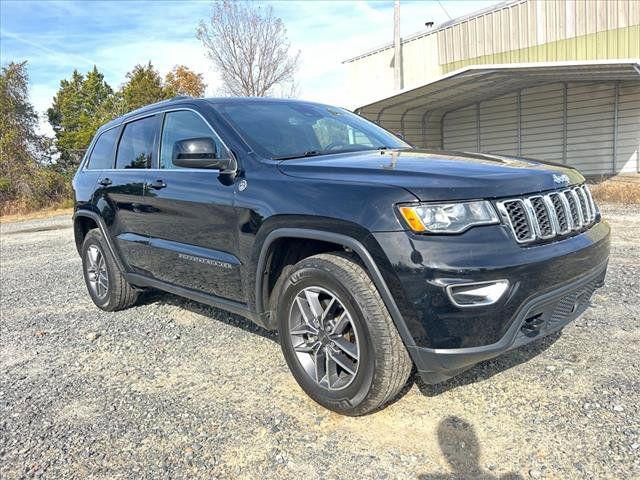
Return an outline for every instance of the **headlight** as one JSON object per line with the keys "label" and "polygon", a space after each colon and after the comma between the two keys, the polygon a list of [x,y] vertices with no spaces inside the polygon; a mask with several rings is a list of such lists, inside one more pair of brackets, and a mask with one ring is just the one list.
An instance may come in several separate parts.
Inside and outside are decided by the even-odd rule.
{"label": "headlight", "polygon": [[414,232],[441,233],[460,233],[475,225],[499,224],[499,219],[491,204],[486,201],[473,201],[469,202],[438,204],[424,204],[400,205],[399,210],[403,218]]}

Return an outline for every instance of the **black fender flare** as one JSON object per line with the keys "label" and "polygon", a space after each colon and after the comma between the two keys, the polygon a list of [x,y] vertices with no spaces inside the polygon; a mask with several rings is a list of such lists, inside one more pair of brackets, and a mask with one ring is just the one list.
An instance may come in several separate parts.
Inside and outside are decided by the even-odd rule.
{"label": "black fender flare", "polygon": [[300,238],[320,240],[335,243],[351,249],[363,262],[393,320],[406,347],[414,346],[415,342],[397,305],[379,269],[371,255],[361,242],[349,236],[337,233],[303,228],[281,228],[273,231],[268,234],[262,246],[257,266],[256,283],[256,309],[259,317],[265,312],[264,306],[263,287],[264,272],[269,248],[274,241],[280,238]]}
{"label": "black fender flare", "polygon": [[121,259],[118,251],[113,241],[109,235],[108,230],[103,218],[95,212],[88,210],[78,210],[73,214],[74,232],[75,233],[76,218],[81,217],[87,217],[93,220],[97,224],[106,243],[121,272],[126,273],[127,271]]}

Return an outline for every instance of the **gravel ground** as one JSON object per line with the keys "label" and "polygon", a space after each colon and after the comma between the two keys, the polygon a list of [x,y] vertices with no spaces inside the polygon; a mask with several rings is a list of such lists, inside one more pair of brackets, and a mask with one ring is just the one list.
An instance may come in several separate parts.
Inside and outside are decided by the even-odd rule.
{"label": "gravel ground", "polygon": [[603,210],[614,228],[613,249],[606,287],[596,292],[594,307],[558,335],[484,363],[446,383],[433,387],[414,382],[400,399],[379,413],[360,418],[341,417],[321,408],[308,399],[289,374],[275,337],[239,317],[167,294],[147,294],[139,306],[117,313],[104,313],[93,306],[85,290],[68,215],[1,225],[0,420],[0,477],[89,478],[421,478],[640,478],[640,214],[637,206],[606,206]]}

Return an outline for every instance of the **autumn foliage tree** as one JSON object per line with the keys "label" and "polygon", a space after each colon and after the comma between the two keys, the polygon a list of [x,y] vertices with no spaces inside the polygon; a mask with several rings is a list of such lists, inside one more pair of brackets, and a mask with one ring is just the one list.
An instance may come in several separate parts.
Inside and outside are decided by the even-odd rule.
{"label": "autumn foliage tree", "polygon": [[295,96],[296,85],[294,77],[299,65],[300,52],[292,52],[283,21],[274,15],[272,7],[246,1],[223,0],[214,2],[211,17],[206,21],[201,21],[196,34],[206,50],[206,54],[220,74],[223,82],[222,93],[234,96]]}
{"label": "autumn foliage tree", "polygon": [[192,71],[183,65],[177,65],[165,76],[164,89],[168,96],[187,95],[194,97],[203,97],[206,87],[206,85],[203,80],[203,75]]}

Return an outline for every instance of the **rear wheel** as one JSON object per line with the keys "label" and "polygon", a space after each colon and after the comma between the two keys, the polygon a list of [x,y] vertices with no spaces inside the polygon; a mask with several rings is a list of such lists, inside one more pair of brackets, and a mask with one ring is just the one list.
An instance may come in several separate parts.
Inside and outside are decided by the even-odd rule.
{"label": "rear wheel", "polygon": [[90,296],[96,306],[107,311],[114,311],[126,308],[134,305],[139,294],[126,280],[119,269],[102,235],[98,229],[93,229],[88,232],[85,238],[81,249],[84,279]]}
{"label": "rear wheel", "polygon": [[358,263],[341,254],[321,254],[304,259],[285,273],[280,285],[277,311],[282,349],[287,363],[298,383],[309,396],[325,407],[345,415],[362,415],[379,408],[397,396],[410,375],[412,363],[385,306],[368,274]]}

